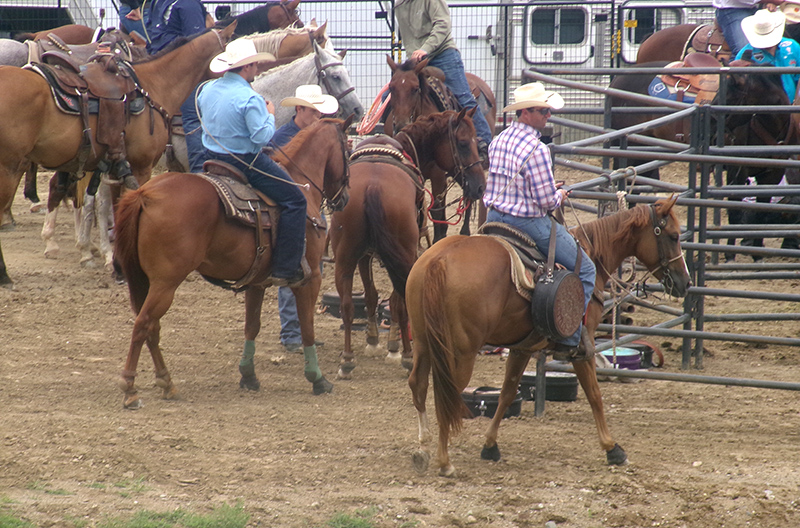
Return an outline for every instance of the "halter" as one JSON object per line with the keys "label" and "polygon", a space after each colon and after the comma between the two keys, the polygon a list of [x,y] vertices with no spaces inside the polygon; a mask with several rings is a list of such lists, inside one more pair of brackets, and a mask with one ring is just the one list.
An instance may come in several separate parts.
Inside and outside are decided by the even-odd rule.
{"label": "halter", "polygon": [[650,210],[651,222],[653,226],[653,232],[656,238],[659,262],[659,267],[658,269],[662,271],[663,275],[662,281],[666,279],[669,275],[669,270],[668,268],[671,263],[683,258],[683,253],[681,252],[676,256],[672,258],[667,257],[666,247],[669,243],[668,237],[664,229],[667,225],[667,221],[666,217],[659,218],[657,214],[655,205],[651,203]]}
{"label": "halter", "polygon": [[324,86],[327,93],[335,98],[339,102],[346,96],[355,91],[355,86],[351,86],[338,94],[333,94],[333,88],[327,74],[326,70],[331,67],[344,66],[343,61],[336,61],[323,65],[319,57],[319,54],[321,49],[309,32],[309,40],[310,38],[314,49],[314,56],[315,66],[317,70],[317,76],[320,84]]}

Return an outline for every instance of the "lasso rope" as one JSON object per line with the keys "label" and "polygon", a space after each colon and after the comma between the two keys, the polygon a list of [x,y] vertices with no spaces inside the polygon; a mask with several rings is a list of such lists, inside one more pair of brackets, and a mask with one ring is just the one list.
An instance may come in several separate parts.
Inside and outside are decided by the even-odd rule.
{"label": "lasso rope", "polygon": [[383,95],[389,91],[389,82],[379,91],[369,110],[359,124],[356,130],[359,135],[365,135],[371,132],[375,127],[383,115],[385,110],[389,103],[391,98],[391,94],[387,94],[384,100],[382,99]]}

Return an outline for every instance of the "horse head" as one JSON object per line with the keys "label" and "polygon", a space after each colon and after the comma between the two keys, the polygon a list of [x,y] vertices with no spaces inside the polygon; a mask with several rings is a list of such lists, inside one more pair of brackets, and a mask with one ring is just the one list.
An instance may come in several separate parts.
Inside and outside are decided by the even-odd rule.
{"label": "horse head", "polygon": [[352,113],[344,120],[329,120],[338,126],[339,133],[338,136],[341,157],[333,156],[329,157],[325,172],[325,176],[323,190],[329,206],[332,211],[342,211],[349,201],[349,180],[350,176],[349,167],[349,150],[347,138],[347,131],[355,119]]}
{"label": "horse head", "polygon": [[635,255],[657,279],[663,283],[666,293],[678,297],[685,296],[691,283],[689,274],[680,244],[681,228],[673,208],[678,196],[674,196],[668,199],[660,199],[654,204],[647,206],[648,211],[646,216],[640,214],[637,227],[647,228],[649,235],[639,237],[635,250]]}
{"label": "horse head", "polygon": [[477,149],[477,138],[475,129],[472,119],[477,107],[469,109],[462,109],[457,114],[449,111],[448,134],[448,148],[438,148],[436,155],[436,163],[451,175],[462,188],[465,197],[471,200],[479,200],[483,195],[486,185],[486,176],[481,164],[481,159]]}
{"label": "horse head", "polygon": [[434,106],[426,111],[422,108],[428,98],[427,86],[423,77],[423,70],[427,67],[428,59],[418,62],[408,60],[399,65],[392,60],[391,56],[387,54],[387,63],[393,71],[389,84],[389,93],[391,97],[392,119],[391,127],[394,132],[401,130],[407,125],[415,121],[419,116],[438,111]]}
{"label": "horse head", "polygon": [[330,95],[337,99],[339,106],[338,116],[352,116],[356,119],[360,119],[364,112],[363,106],[352,82],[349,73],[343,63],[347,50],[337,53],[325,47],[320,46],[314,41],[314,50],[318,84]]}
{"label": "horse head", "polygon": [[[778,105],[787,105],[791,103],[783,88],[782,80],[780,74],[763,74],[731,73],[726,77],[727,91],[727,104],[739,106]],[[756,118],[769,121],[761,124],[760,128],[770,131],[770,135],[783,133],[782,137],[768,138],[762,138],[764,144],[770,144],[784,139],[787,124],[789,119],[788,114],[747,114],[732,114],[726,117],[726,126],[729,131],[734,131],[738,128],[751,123]],[[735,60],[730,63],[730,67],[745,67],[755,65],[751,62],[744,60]],[[743,143],[744,138],[740,138],[739,144],[753,144],[752,142]]]}

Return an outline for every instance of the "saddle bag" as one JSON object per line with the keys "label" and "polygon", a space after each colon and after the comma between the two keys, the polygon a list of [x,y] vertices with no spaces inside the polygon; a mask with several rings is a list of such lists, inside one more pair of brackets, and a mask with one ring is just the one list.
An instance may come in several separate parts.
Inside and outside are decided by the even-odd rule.
{"label": "saddle bag", "polygon": [[[584,314],[584,297],[583,286],[579,277],[576,273],[565,269],[555,269],[554,262],[556,235],[556,220],[551,217],[551,233],[546,272],[537,281],[531,297],[531,306],[532,322],[535,328],[555,341],[560,341],[572,335],[578,329]],[[581,252],[579,251],[575,269],[580,269]]]}

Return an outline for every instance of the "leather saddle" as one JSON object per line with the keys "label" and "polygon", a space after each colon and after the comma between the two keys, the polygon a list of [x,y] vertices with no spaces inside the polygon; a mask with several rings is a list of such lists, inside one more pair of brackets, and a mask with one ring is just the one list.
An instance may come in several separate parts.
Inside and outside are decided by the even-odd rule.
{"label": "leather saddle", "polygon": [[97,55],[113,54],[121,60],[128,61],[134,60],[131,45],[113,32],[107,32],[103,36],[101,41],[80,45],[68,45],[60,38],[51,32],[45,39],[26,41],[28,48],[28,62],[34,64],[41,63],[58,64],[79,72],[80,66],[89,62]]}
{"label": "leather saddle", "polygon": [[[686,74],[677,71],[671,74],[663,74],[659,76],[661,80],[671,92],[675,94],[678,101],[683,101],[687,94],[692,96],[695,104],[709,104],[715,97],[719,89],[720,77],[716,74]],[[722,66],[719,61],[712,56],[707,54],[694,52],[688,55],[681,61],[670,63],[666,68],[709,67],[718,68]]]}
{"label": "leather saddle", "polygon": [[453,93],[445,83],[445,76],[441,69],[431,66],[427,66],[422,69],[421,73],[428,87],[433,101],[436,105],[439,111],[454,110],[460,110],[461,106]]}
{"label": "leather saddle", "polygon": [[724,65],[727,65],[731,58],[731,51],[724,37],[721,29],[716,22],[699,26],[692,32],[684,46],[684,57],[690,53],[696,52],[710,55]]}
{"label": "leather saddle", "polygon": [[547,259],[538,248],[535,242],[523,232],[508,224],[497,222],[486,222],[478,230],[478,235],[490,236],[498,240],[508,252],[511,259],[512,278],[518,293],[525,298],[530,301],[537,281],[545,272]]}

